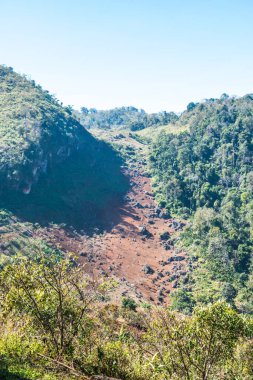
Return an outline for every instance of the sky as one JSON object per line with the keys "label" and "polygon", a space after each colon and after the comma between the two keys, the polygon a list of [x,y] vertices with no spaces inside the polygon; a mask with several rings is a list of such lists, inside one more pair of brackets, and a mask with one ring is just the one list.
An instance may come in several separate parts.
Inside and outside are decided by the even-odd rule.
{"label": "sky", "polygon": [[103,109],[132,105],[150,112],[157,112],[163,110],[180,112],[192,101],[197,102],[206,98],[219,97],[223,93],[240,96],[253,91],[253,0],[48,0],[0,0],[0,63],[12,67],[18,72],[27,75],[52,93],[66,105],[71,105],[78,109],[82,106]]}

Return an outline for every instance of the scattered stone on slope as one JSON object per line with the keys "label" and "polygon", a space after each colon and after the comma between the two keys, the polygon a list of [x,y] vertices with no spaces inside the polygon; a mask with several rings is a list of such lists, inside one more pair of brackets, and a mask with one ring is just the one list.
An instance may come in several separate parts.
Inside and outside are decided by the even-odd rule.
{"label": "scattered stone on slope", "polygon": [[151,237],[152,236],[151,234],[146,227],[147,226],[141,226],[139,227],[140,231],[140,235],[147,237]]}
{"label": "scattered stone on slope", "polygon": [[143,272],[146,274],[150,275],[154,273],[154,269],[150,266],[147,264],[143,267]]}

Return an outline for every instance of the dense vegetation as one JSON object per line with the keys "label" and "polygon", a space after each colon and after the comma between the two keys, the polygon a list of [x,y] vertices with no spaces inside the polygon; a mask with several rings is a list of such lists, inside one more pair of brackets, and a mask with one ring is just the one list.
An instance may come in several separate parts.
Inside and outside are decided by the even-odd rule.
{"label": "dense vegetation", "polygon": [[253,149],[253,96],[249,95],[239,98],[230,98],[225,94],[219,99],[211,99],[199,104],[191,103],[177,122],[181,125],[187,125],[189,130],[178,135],[161,135],[153,146],[150,160],[158,198],[161,204],[165,205],[171,214],[176,214],[186,218],[192,216],[192,221],[182,235],[180,244],[187,249],[190,255],[189,272],[189,281],[181,286],[175,304],[177,308],[189,311],[197,303],[205,303],[212,302],[222,297],[232,304],[239,310],[243,312],[253,312],[252,283],[253,270],[252,266],[253,188],[253,173],[252,169]]}
{"label": "dense vegetation", "polygon": [[97,110],[94,108],[90,109],[83,107],[80,112],[73,112],[78,118],[83,126],[88,129],[92,128],[105,129],[130,129],[131,131],[135,131],[144,129],[148,127],[155,126],[165,125],[170,123],[174,123],[178,118],[176,114],[172,112],[166,112],[166,111],[157,113],[149,114],[143,110],[139,110],[134,107],[125,107],[117,108],[109,110]]}
{"label": "dense vegetation", "polygon": [[88,379],[93,375],[105,375],[127,380],[202,379],[235,379],[248,380],[252,378],[252,347],[253,321],[238,314],[229,306],[219,301],[211,306],[196,309],[191,317],[182,316],[166,309],[157,309],[141,307],[130,300],[123,300],[122,306],[111,305],[108,300],[116,284],[105,279],[95,283],[85,276],[83,268],[76,266],[74,257],[63,259],[51,252],[46,254],[40,250],[34,250],[33,259],[20,259],[5,267],[0,274],[1,335],[0,342],[0,352],[1,358],[0,367],[1,379],[39,379],[43,380],[70,379]]}
{"label": "dense vegetation", "polygon": [[33,81],[27,80],[27,78],[16,73],[11,68],[0,66],[0,154],[1,158],[0,165],[0,170],[1,188],[7,185],[11,186],[29,194],[32,185],[38,178],[41,173],[45,171],[56,162],[59,162],[66,158],[82,144],[90,142],[89,135],[71,115],[71,113],[67,108],[63,108],[54,97],[44,90]]}
{"label": "dense vegetation", "polygon": [[91,216],[99,219],[108,203],[113,201],[123,194],[127,187],[127,182],[120,170],[121,160],[109,145],[93,138],[73,116],[70,108],[61,106],[57,100],[33,81],[17,74],[11,69],[0,65],[0,207],[5,208],[24,219],[44,223],[52,222],[64,223],[81,227],[92,224]]}

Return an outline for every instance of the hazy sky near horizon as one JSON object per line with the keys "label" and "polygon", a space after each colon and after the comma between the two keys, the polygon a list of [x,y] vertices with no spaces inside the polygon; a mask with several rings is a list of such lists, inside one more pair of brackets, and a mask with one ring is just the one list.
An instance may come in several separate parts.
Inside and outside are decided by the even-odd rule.
{"label": "hazy sky near horizon", "polygon": [[253,92],[253,0],[92,0],[0,0],[0,63],[13,67],[16,71],[26,74],[56,95],[59,100],[76,108],[83,106],[101,109],[132,105],[153,112],[164,110],[182,111],[190,101],[199,101],[205,98],[218,97],[225,92],[231,95],[242,95]]}

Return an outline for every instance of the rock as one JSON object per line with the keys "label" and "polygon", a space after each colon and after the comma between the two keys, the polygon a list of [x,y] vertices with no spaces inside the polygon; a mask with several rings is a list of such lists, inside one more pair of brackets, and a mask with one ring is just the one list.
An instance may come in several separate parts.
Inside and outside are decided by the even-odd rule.
{"label": "rock", "polygon": [[133,206],[137,208],[141,209],[145,208],[138,202],[134,202],[136,203],[133,203]]}
{"label": "rock", "polygon": [[176,281],[172,284],[172,288],[177,288],[178,286],[178,282]]}
{"label": "rock", "polygon": [[146,237],[150,237],[152,236],[150,232],[149,232],[145,226],[140,226],[139,229],[140,229],[140,233],[141,235]]}
{"label": "rock", "polygon": [[154,211],[156,215],[159,215],[160,214],[162,210],[158,207],[156,207]]}
{"label": "rock", "polygon": [[185,223],[178,221],[174,219],[173,219],[170,224],[169,226],[176,230],[176,231],[181,230],[182,230],[182,229],[185,225]]}
{"label": "rock", "polygon": [[147,263],[143,268],[143,272],[148,275],[150,275],[154,273],[155,272],[152,267],[150,267]]}
{"label": "rock", "polygon": [[119,134],[115,136],[114,139],[117,139],[115,140],[120,139],[121,139],[125,137],[123,134]]}
{"label": "rock", "polygon": [[160,239],[163,241],[165,241],[169,239],[170,237],[170,233],[167,231],[165,231],[160,234]]}
{"label": "rock", "polygon": [[177,261],[182,261],[186,258],[183,256],[171,256],[173,257],[169,257],[167,261],[169,263]]}
{"label": "rock", "polygon": [[170,283],[171,282],[177,279],[178,277],[178,275],[176,274],[175,274],[171,275],[171,277],[169,279]]}
{"label": "rock", "polygon": [[167,250],[171,250],[173,248],[171,244],[170,245],[170,241],[166,241],[168,242],[163,242],[162,244],[166,251]]}
{"label": "rock", "polygon": [[167,211],[163,212],[165,211],[161,211],[158,216],[160,218],[164,219],[168,219],[169,217],[169,213]]}

